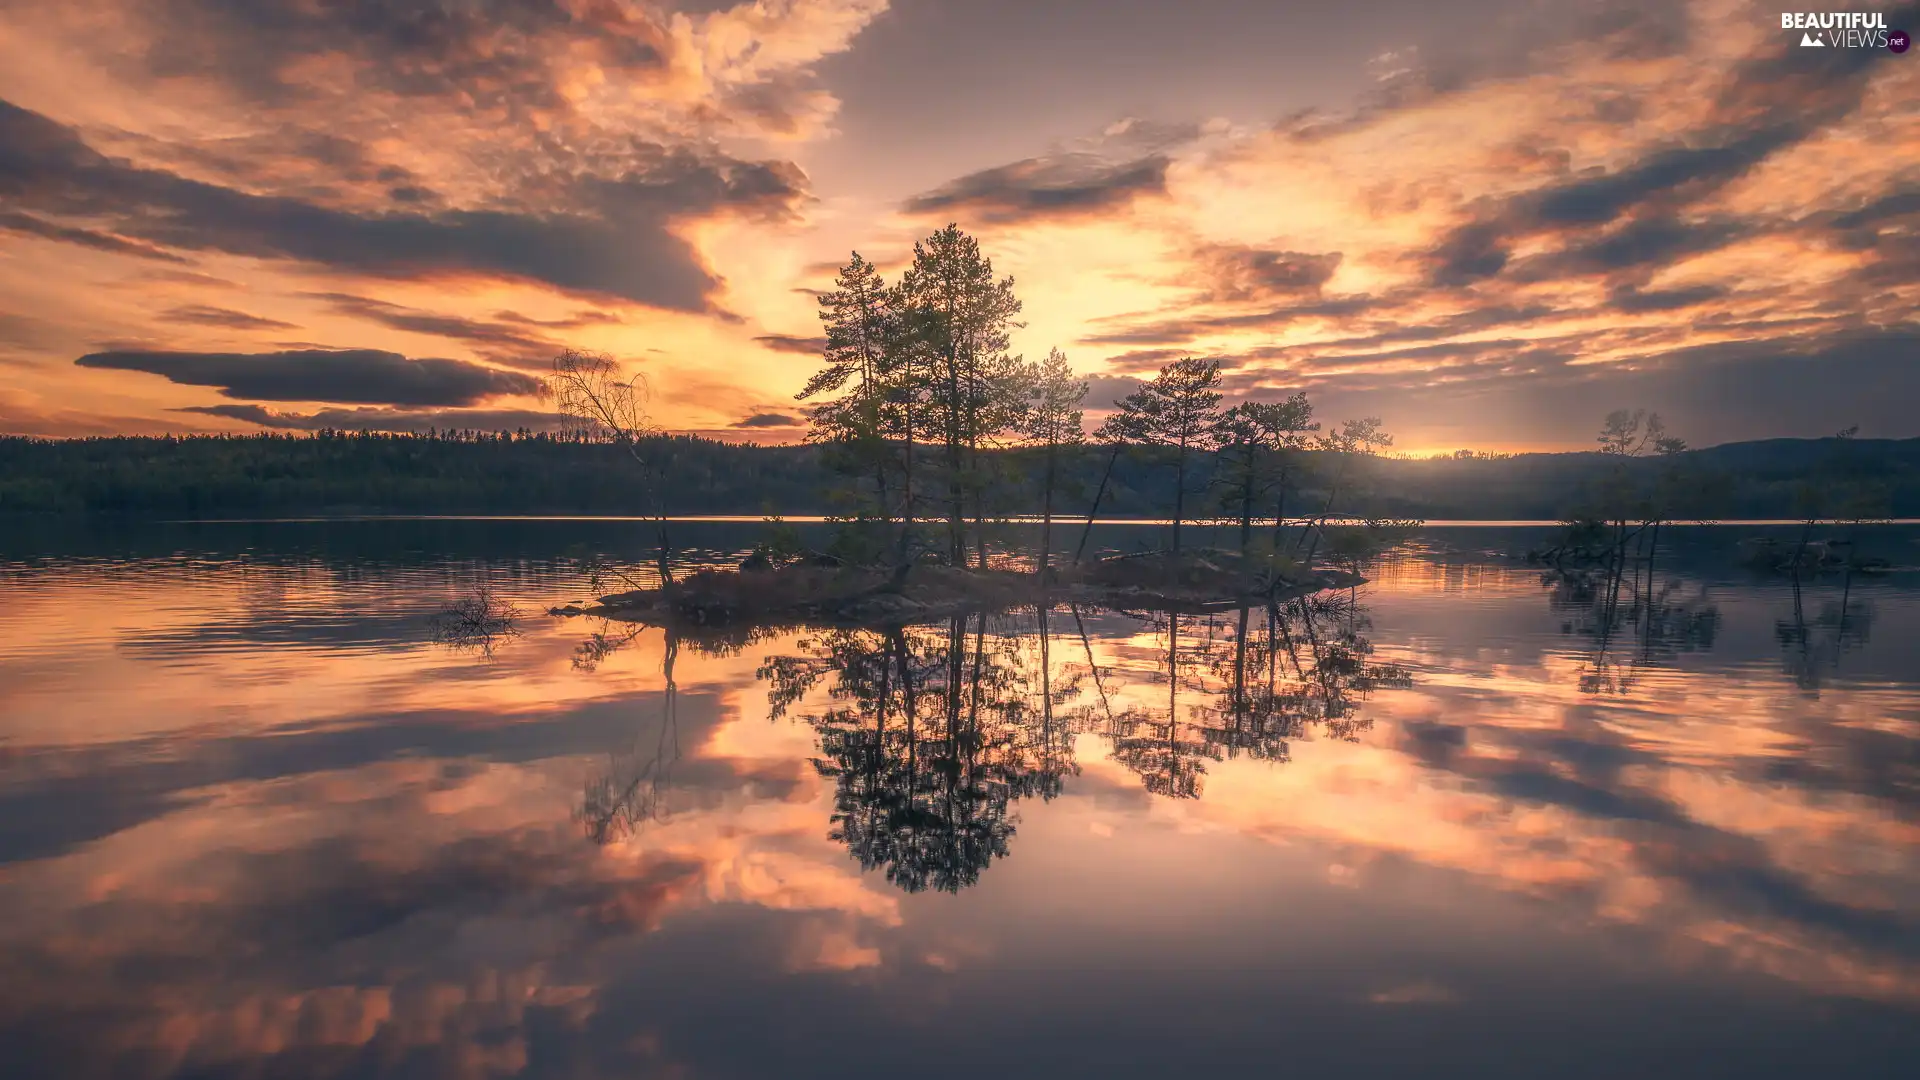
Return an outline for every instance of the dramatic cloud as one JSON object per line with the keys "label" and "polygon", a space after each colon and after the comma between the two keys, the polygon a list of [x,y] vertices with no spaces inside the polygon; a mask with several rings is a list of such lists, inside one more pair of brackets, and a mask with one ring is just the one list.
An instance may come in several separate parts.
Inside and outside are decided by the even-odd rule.
{"label": "dramatic cloud", "polygon": [[1259,249],[1242,245],[1219,244],[1206,246],[1194,253],[1194,260],[1209,271],[1215,281],[1207,299],[1237,301],[1268,297],[1318,293],[1339,267],[1342,257],[1340,253],[1314,254]]}
{"label": "dramatic cloud", "polygon": [[990,224],[1008,224],[1038,219],[1101,213],[1129,205],[1138,197],[1165,194],[1170,159],[1160,154],[1117,165],[1089,153],[1046,158],[1035,158],[977,172],[908,201],[904,208],[910,214],[941,217],[959,215]]}
{"label": "dramatic cloud", "polygon": [[313,298],[326,301],[334,311],[401,331],[469,343],[496,360],[543,366],[564,346],[550,337],[528,332],[530,328],[547,325],[520,317],[489,321],[421,311],[384,301],[348,294],[315,294]]}
{"label": "dramatic cloud", "polygon": [[818,356],[826,346],[826,339],[822,337],[800,337],[787,335],[769,334],[754,337],[755,341],[776,352],[799,355]]}
{"label": "dramatic cloud", "polygon": [[377,408],[325,409],[310,413],[272,411],[258,405],[230,404],[184,407],[175,411],[242,421],[277,430],[363,430],[408,433],[431,429],[446,430],[511,431],[523,429],[547,432],[561,431],[566,425],[565,419],[552,411],[471,409],[463,410],[406,410]]}
{"label": "dramatic cloud", "polygon": [[751,415],[737,422],[733,426],[737,428],[782,428],[802,426],[806,423],[804,418],[799,416],[774,412],[764,412]]}
{"label": "dramatic cloud", "polygon": [[666,230],[671,219],[725,207],[773,210],[799,197],[801,177],[791,166],[700,158],[688,152],[653,148],[646,171],[584,183],[578,190],[578,209],[558,212],[487,210],[354,212],[288,197],[259,195],[112,161],[93,150],[72,129],[0,100],[0,194],[45,213],[109,221],[117,234],[163,247],[305,261],[338,269],[399,278],[454,274],[490,275],[542,282],[560,289],[611,296],[670,309],[702,311],[716,282],[684,242]]}
{"label": "dramatic cloud", "polygon": [[301,61],[316,55],[342,56],[388,91],[403,98],[436,98],[452,93],[476,94],[480,108],[558,106],[558,51],[579,51],[579,61],[633,77],[663,70],[671,44],[669,27],[645,10],[617,3],[572,4],[559,0],[442,4],[313,4],[290,0],[253,0],[241,4],[190,0],[161,0],[138,9],[153,31],[143,62],[150,73],[161,76],[201,75],[222,78],[265,100],[310,97],[314,90],[302,80]]}
{"label": "dramatic cloud", "polygon": [[238,330],[294,330],[300,328],[294,324],[215,306],[192,304],[169,309],[158,316],[161,320],[173,323],[214,327]]}
{"label": "dramatic cloud", "polygon": [[[817,350],[815,292],[854,248],[897,278],[917,236],[951,220],[973,230],[1025,304],[1011,348],[1031,358],[1063,345],[1084,375],[1131,380],[1183,354],[1222,358],[1233,396],[1309,390],[1331,410],[1381,416],[1407,447],[1584,444],[1525,418],[1534,387],[1577,383],[1626,403],[1638,376],[1723,348],[1749,359],[1813,354],[1850,334],[1904,332],[1920,307],[1920,196],[1903,104],[1920,94],[1920,66],[1880,49],[1808,49],[1751,0],[1617,0],[1585,9],[1520,10],[1504,0],[1389,5],[1387,40],[1344,37],[1338,13],[1217,3],[1143,3],[1123,21],[1089,0],[949,6],[837,0],[656,5],[616,0],[510,0],[386,5],[206,0],[50,5],[6,0],[0,50],[0,244],[0,294],[42,323],[31,343],[4,346],[19,416],[67,399],[153,427],[182,419],[138,380],[101,381],[67,365],[81,351],[162,344],[178,351],[265,353],[343,339],[382,350],[535,371],[562,345],[607,352],[648,376],[656,419],[668,429],[789,439],[800,427],[736,425],[802,386]],[[1886,13],[1890,23],[1920,21],[1910,3]]]}
{"label": "dramatic cloud", "polygon": [[118,351],[88,354],[75,361],[80,367],[147,372],[179,384],[218,387],[223,396],[271,401],[310,401],[411,406],[461,406],[498,396],[538,394],[543,383],[528,375],[498,370],[459,360],[434,358],[410,359],[397,353],[363,349],[330,351],[302,350],[258,354]]}
{"label": "dramatic cloud", "polygon": [[78,245],[110,253],[132,255],[136,257],[165,262],[182,263],[187,261],[178,256],[143,243],[78,227],[58,225],[27,214],[14,211],[0,211],[0,229]]}
{"label": "dramatic cloud", "polygon": [[1647,148],[1635,160],[1511,197],[1456,230],[1433,251],[1433,280],[1451,286],[1497,275],[1508,266],[1515,246],[1528,239],[1561,236],[1561,251],[1541,256],[1534,274],[1603,273],[1669,264],[1683,257],[1719,249],[1762,228],[1758,223],[1711,219],[1700,214],[1701,205],[1778,154],[1820,134],[1859,107],[1867,91],[1867,75],[1890,54],[1872,49],[1826,49],[1811,55],[1776,46],[1729,69],[1706,114],[1680,142]]}
{"label": "dramatic cloud", "polygon": [[1141,380],[1128,377],[1094,376],[1087,379],[1088,391],[1085,400],[1086,407],[1093,410],[1108,410],[1119,400],[1136,392],[1144,385]]}

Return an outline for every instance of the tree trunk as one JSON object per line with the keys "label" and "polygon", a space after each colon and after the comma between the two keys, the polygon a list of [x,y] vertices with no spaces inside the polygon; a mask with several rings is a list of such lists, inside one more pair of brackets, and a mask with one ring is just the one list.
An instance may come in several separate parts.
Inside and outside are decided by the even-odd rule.
{"label": "tree trunk", "polygon": [[1254,491],[1254,473],[1250,462],[1243,478],[1243,484],[1240,523],[1240,551],[1244,562],[1250,552],[1250,548]]}
{"label": "tree trunk", "polygon": [[1181,529],[1184,512],[1185,480],[1187,457],[1187,448],[1184,439],[1178,445],[1176,469],[1176,492],[1172,536],[1172,551],[1177,556],[1181,550]]}
{"label": "tree trunk", "polygon": [[958,443],[950,441],[948,457],[949,476],[948,483],[948,497],[949,557],[952,565],[964,568],[966,563],[964,506],[960,474],[960,461]]}
{"label": "tree trunk", "polygon": [[958,355],[950,344],[947,350],[947,368],[946,441],[948,464],[948,481],[950,558],[952,565],[962,568],[966,566],[964,499],[962,476],[962,431],[963,413],[960,399]]}
{"label": "tree trunk", "polygon": [[914,494],[913,489],[915,434],[915,417],[912,403],[911,372],[909,368],[908,397],[904,412],[905,418],[905,440],[904,454],[902,524],[898,542],[898,559],[902,574],[912,565],[913,557],[911,543],[914,521]]}
{"label": "tree trunk", "polygon": [[1057,447],[1049,441],[1046,454],[1043,493],[1043,513],[1042,532],[1038,565],[1038,576],[1041,583],[1045,583],[1050,561],[1052,505],[1055,480]]}
{"label": "tree trunk", "polygon": [[1803,522],[1803,527],[1795,551],[1792,562],[1792,566],[1797,577],[1802,558],[1810,540],[1811,533],[1820,519],[1810,518]]}
{"label": "tree trunk", "polygon": [[1116,442],[1111,449],[1094,501],[1089,511],[1086,524],[1076,550],[1074,561],[1076,565],[1082,561],[1091,530],[1096,519],[1099,507],[1110,480],[1110,476],[1123,445]]}
{"label": "tree trunk", "polygon": [[1051,798],[1051,777],[1056,770],[1050,673],[1050,640],[1047,602],[1043,599],[1037,606],[1040,654],[1042,697],[1042,773],[1048,777],[1047,785],[1043,789],[1044,797]]}
{"label": "tree trunk", "polygon": [[1071,604],[1070,609],[1073,615],[1077,631],[1083,646],[1089,670],[1108,721],[1108,732],[1114,731],[1114,715],[1101,676],[1100,670],[1090,645],[1090,640],[1077,604]]}
{"label": "tree trunk", "polygon": [[1246,646],[1250,615],[1250,608],[1244,604],[1239,609],[1235,648],[1233,704],[1234,726],[1236,730],[1242,729],[1249,711],[1246,693]]}
{"label": "tree trunk", "polygon": [[[974,538],[978,568],[982,570],[987,569],[986,531],[984,521],[984,486],[977,486],[974,495]],[[975,466],[977,470],[977,452],[975,458]]]}
{"label": "tree trunk", "polygon": [[1330,489],[1319,516],[1313,522],[1311,528],[1304,526],[1301,540],[1304,541],[1310,532],[1313,536],[1313,541],[1305,557],[1305,566],[1310,568],[1324,533],[1324,524],[1330,514],[1344,479],[1345,466],[1344,462]]}
{"label": "tree trunk", "polygon": [[1291,469],[1283,468],[1279,481],[1279,491],[1276,501],[1274,517],[1274,552],[1278,554],[1284,542],[1285,520],[1284,516],[1288,481]]}
{"label": "tree trunk", "polygon": [[640,469],[643,497],[649,514],[655,525],[657,546],[656,565],[662,589],[673,584],[670,565],[671,550],[665,514],[660,505],[657,487],[653,480],[653,465],[642,452],[637,438],[625,437],[623,441],[630,457]]}

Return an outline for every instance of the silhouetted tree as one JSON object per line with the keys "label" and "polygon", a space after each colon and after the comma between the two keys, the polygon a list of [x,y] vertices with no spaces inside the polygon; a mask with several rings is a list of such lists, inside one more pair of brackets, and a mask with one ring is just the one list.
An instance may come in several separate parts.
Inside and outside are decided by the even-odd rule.
{"label": "silhouetted tree", "polygon": [[1172,551],[1180,552],[1189,462],[1193,451],[1202,447],[1219,420],[1220,390],[1220,361],[1187,357],[1162,367],[1154,379],[1118,403],[1124,419],[1115,427],[1147,443],[1171,449],[1175,478],[1172,536]]}
{"label": "silhouetted tree", "polygon": [[659,484],[661,465],[652,436],[657,435],[646,412],[648,387],[642,373],[624,376],[616,362],[608,354],[566,349],[554,358],[548,384],[556,405],[574,433],[583,437],[605,439],[619,446],[638,467],[647,515],[654,521],[657,543],[657,569],[662,585],[671,584],[671,547]]}
{"label": "silhouetted tree", "polygon": [[1309,446],[1309,435],[1320,427],[1311,420],[1312,407],[1304,393],[1297,393],[1278,403],[1244,402],[1225,411],[1212,434],[1218,457],[1214,478],[1224,489],[1223,498],[1238,512],[1241,554],[1248,554],[1257,502],[1271,496],[1275,498],[1275,546],[1280,542],[1288,490],[1293,483],[1296,459]]}
{"label": "silhouetted tree", "polygon": [[1796,485],[1795,502],[1802,524],[1790,565],[1796,576],[1807,563],[1807,550],[1814,530],[1823,522],[1859,523],[1886,519],[1889,515],[1889,500],[1886,488],[1868,477],[1855,443],[1858,424],[1837,433],[1821,465]]}
{"label": "silhouetted tree", "polygon": [[1340,428],[1320,436],[1315,445],[1325,466],[1325,488],[1321,507],[1309,525],[1304,527],[1296,549],[1311,536],[1312,542],[1305,555],[1305,562],[1311,564],[1326,533],[1327,522],[1334,514],[1340,498],[1362,477],[1361,466],[1393,443],[1393,437],[1382,430],[1380,419],[1373,417],[1345,421]]}
{"label": "silhouetted tree", "polygon": [[980,452],[983,442],[1005,426],[1016,402],[1009,400],[1015,360],[1006,353],[1012,320],[1021,308],[1011,277],[996,279],[991,262],[980,251],[978,242],[953,224],[916,243],[913,264],[904,274],[899,289],[906,342],[928,374],[929,419],[944,450],[949,556],[954,565],[967,564],[967,508],[971,496],[977,523],[980,518]]}
{"label": "silhouetted tree", "polygon": [[[874,492],[870,506],[855,504],[855,520],[870,516],[884,523],[893,517],[888,475],[894,468],[892,436],[913,433],[894,413],[904,411],[903,395],[896,393],[896,376],[905,375],[899,344],[901,320],[893,305],[896,297],[872,265],[856,252],[840,271],[835,288],[818,297],[826,336],[822,367],[796,396],[800,400],[831,394],[842,394],[812,409],[809,439],[834,449],[833,463],[845,473],[873,478]],[[910,498],[901,500],[910,527]]]}
{"label": "silhouetted tree", "polygon": [[1030,444],[1042,448],[1042,531],[1036,574],[1044,581],[1049,567],[1054,499],[1060,449],[1079,447],[1084,441],[1082,403],[1089,385],[1075,377],[1063,353],[1058,348],[1051,350],[1046,360],[1031,366],[1028,375],[1029,400],[1022,426],[1022,434]]}
{"label": "silhouetted tree", "polygon": [[1107,451],[1099,483],[1096,489],[1075,553],[1074,561],[1077,565],[1084,558],[1086,546],[1111,480],[1115,467],[1121,456],[1130,447],[1145,440],[1145,434],[1136,411],[1126,409],[1125,398],[1114,403],[1120,410],[1109,416],[1095,432],[1095,441],[1104,445]]}

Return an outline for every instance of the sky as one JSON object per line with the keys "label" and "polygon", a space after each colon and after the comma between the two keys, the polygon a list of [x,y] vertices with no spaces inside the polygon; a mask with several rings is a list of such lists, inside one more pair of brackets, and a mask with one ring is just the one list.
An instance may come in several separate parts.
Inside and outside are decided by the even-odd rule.
{"label": "sky", "polygon": [[[1377,415],[1403,452],[1584,449],[1612,408],[1651,407],[1693,445],[1861,428],[1863,436],[1920,436],[1920,56],[1879,47],[1804,46],[1775,7],[1730,0],[1390,0],[1369,4],[1240,0],[771,0],[663,4],[613,0],[0,0],[0,432],[54,436],[312,429],[553,426],[542,375],[562,347],[605,351],[646,379],[660,427],[733,440],[795,442],[806,434],[797,393],[818,363],[818,295],[853,250],[896,275],[920,238],[951,222],[974,233],[1025,304],[1013,347],[1032,358],[1059,346],[1090,383],[1089,426],[1139,379],[1186,354],[1220,359],[1229,401],[1307,392],[1325,421]],[[1911,6],[1853,6],[1896,30],[1920,27]]]}

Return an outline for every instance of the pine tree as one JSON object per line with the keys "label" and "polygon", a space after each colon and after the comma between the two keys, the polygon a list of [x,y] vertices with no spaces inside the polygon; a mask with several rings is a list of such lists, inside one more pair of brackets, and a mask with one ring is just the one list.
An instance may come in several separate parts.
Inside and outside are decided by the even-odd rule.
{"label": "pine tree", "polygon": [[1172,551],[1180,552],[1189,460],[1193,450],[1202,448],[1219,421],[1220,386],[1220,361],[1187,357],[1164,366],[1153,380],[1118,403],[1125,420],[1118,423],[1121,430],[1136,432],[1141,441],[1172,450],[1176,476]]}
{"label": "pine tree", "polygon": [[1357,466],[1393,444],[1393,437],[1381,429],[1381,420],[1375,417],[1344,421],[1340,429],[1327,432],[1317,440],[1315,447],[1327,469],[1324,500],[1316,517],[1303,531],[1295,549],[1311,535],[1313,540],[1306,553],[1306,562],[1310,565],[1326,533],[1326,525],[1341,495],[1347,492],[1355,479]]}
{"label": "pine tree", "polygon": [[981,518],[979,453],[983,441],[1006,426],[1016,411],[1008,407],[1008,392],[1017,382],[1008,377],[1014,362],[1007,354],[1012,319],[1021,309],[1011,277],[995,280],[992,265],[973,238],[952,224],[915,245],[915,258],[900,284],[907,347],[916,355],[910,362],[926,376],[930,434],[943,445],[950,560],[955,565],[967,565],[967,505],[971,495],[977,521]]}
{"label": "pine tree", "polygon": [[1054,347],[1044,361],[1029,365],[1026,378],[1028,406],[1022,419],[1021,432],[1029,444],[1043,448],[1042,536],[1037,564],[1039,577],[1044,581],[1049,566],[1051,547],[1051,530],[1059,451],[1063,447],[1077,447],[1084,443],[1082,404],[1089,384],[1076,378],[1062,351]]}
{"label": "pine tree", "polygon": [[870,263],[856,251],[840,272],[834,289],[819,296],[820,314],[826,333],[822,367],[796,396],[800,400],[847,391],[813,409],[809,438],[836,448],[835,465],[844,471],[874,479],[873,517],[891,521],[892,506],[887,475],[892,467],[889,414],[894,407],[890,384],[896,360],[899,321],[894,306],[896,296]]}
{"label": "pine tree", "polygon": [[1296,393],[1281,402],[1244,402],[1226,411],[1213,435],[1219,463],[1217,478],[1226,489],[1224,496],[1238,513],[1242,554],[1250,549],[1255,504],[1270,495],[1275,495],[1275,544],[1279,542],[1284,519],[1286,496],[1294,476],[1296,457],[1308,447],[1308,434],[1319,429],[1319,424],[1311,421],[1312,407],[1304,393]]}

